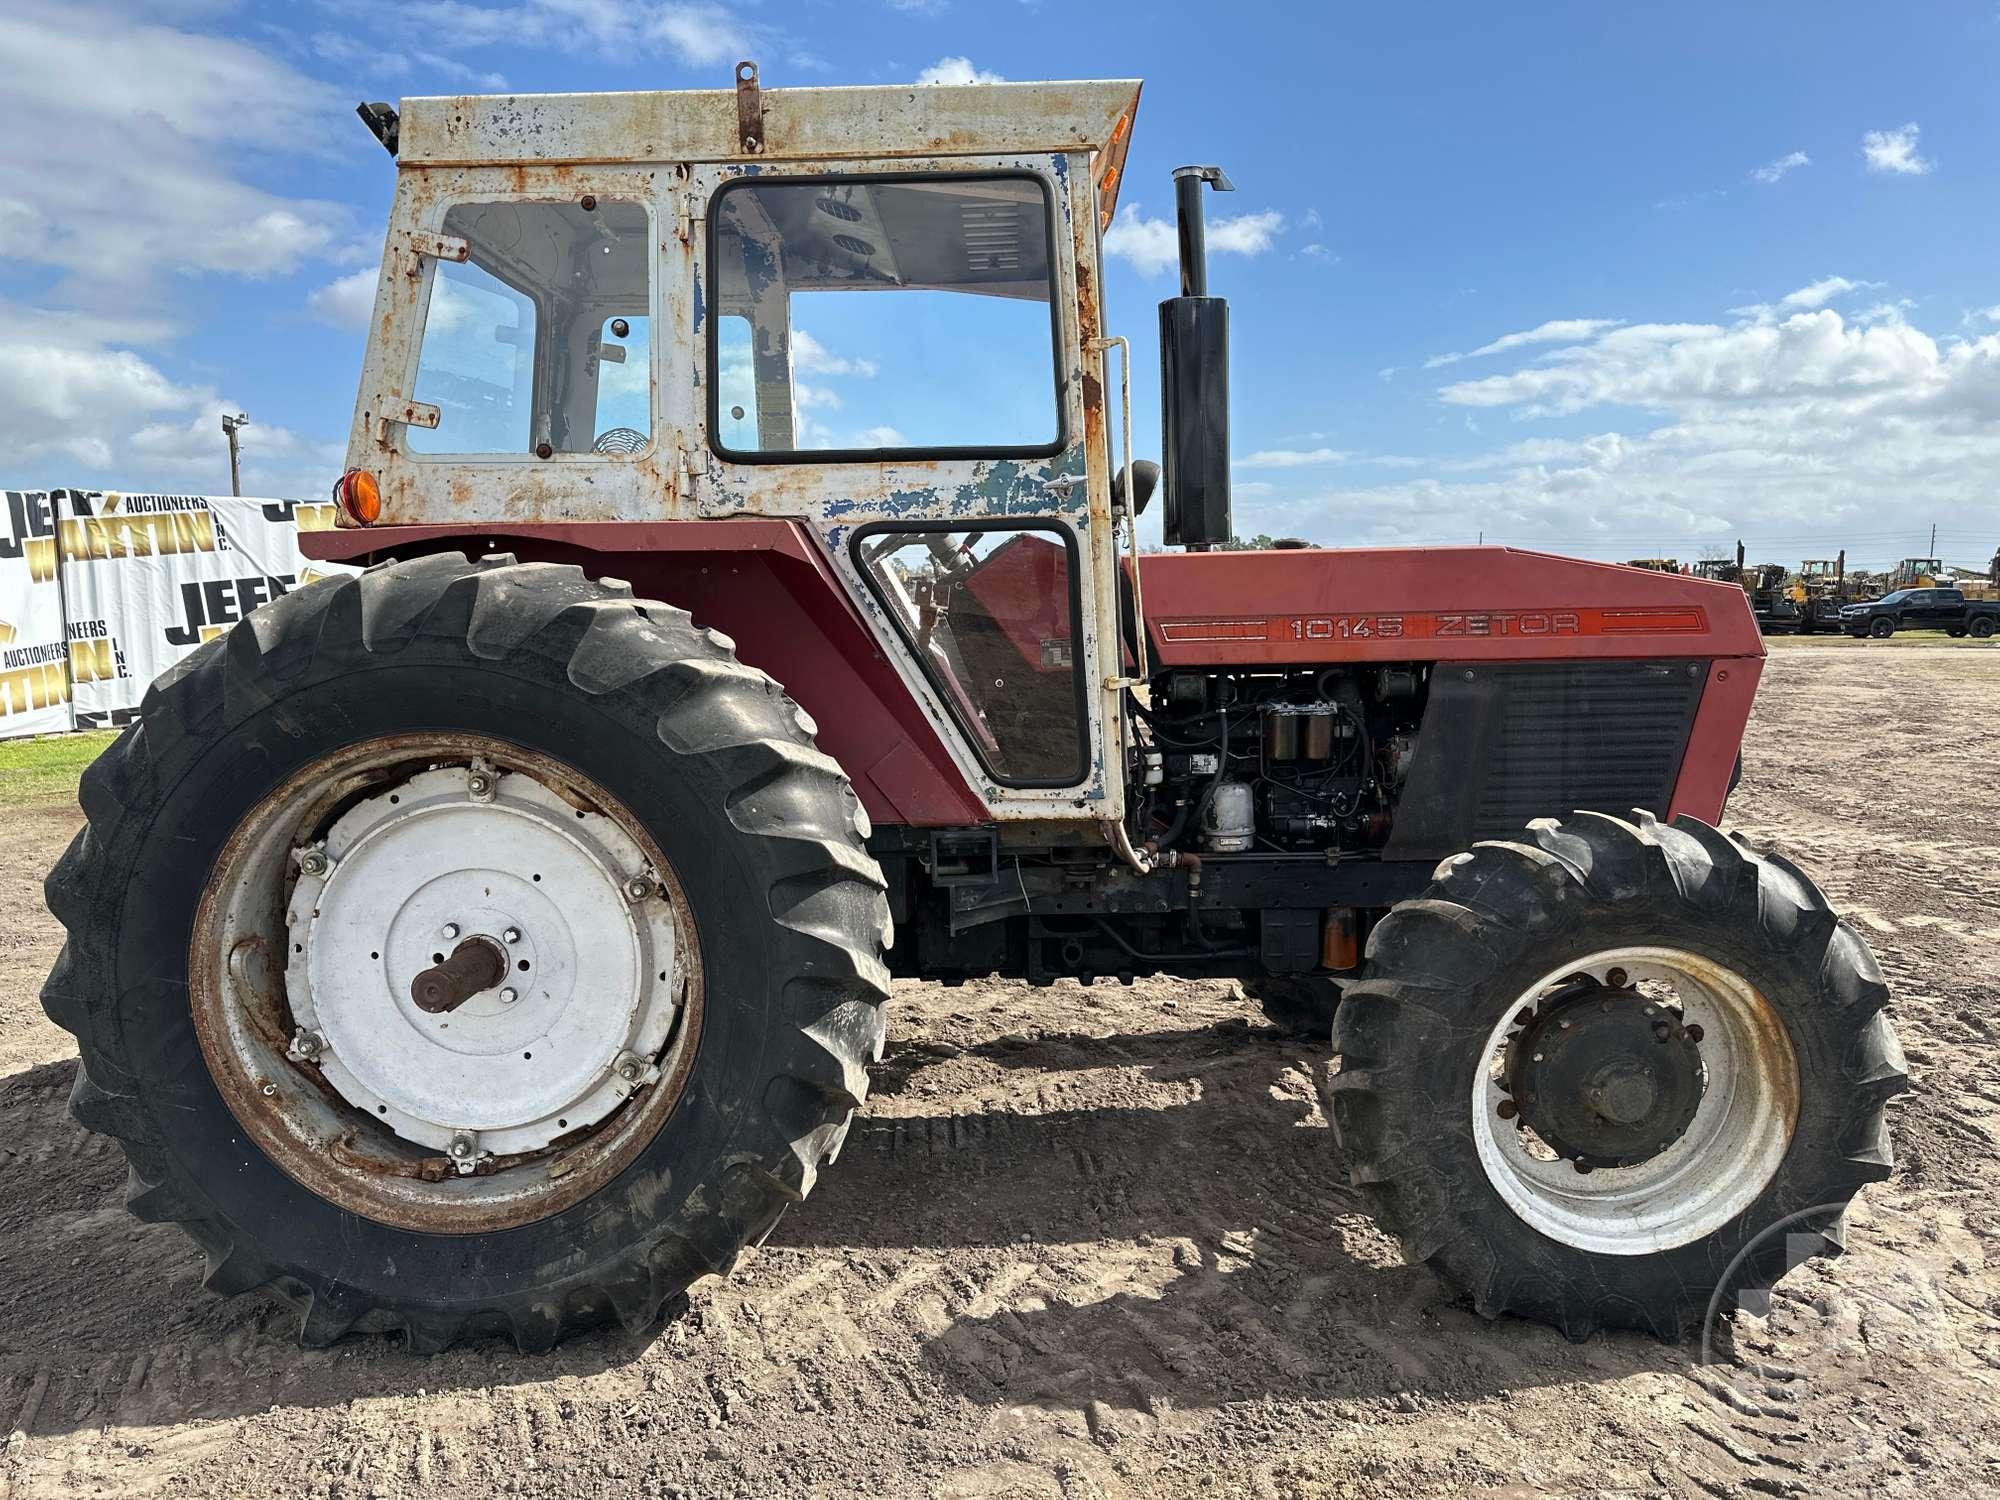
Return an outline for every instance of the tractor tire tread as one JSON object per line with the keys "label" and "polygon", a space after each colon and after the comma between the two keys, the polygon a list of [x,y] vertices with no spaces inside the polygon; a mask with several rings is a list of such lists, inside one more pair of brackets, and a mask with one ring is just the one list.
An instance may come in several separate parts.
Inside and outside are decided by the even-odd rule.
{"label": "tractor tire tread", "polygon": [[[207,1252],[206,1286],[226,1296],[267,1288],[300,1309],[300,1339],[321,1346],[355,1329],[402,1329],[412,1350],[433,1353],[474,1332],[504,1333],[527,1353],[609,1320],[642,1330],[699,1275],[727,1271],[743,1247],[764,1238],[786,1206],[810,1192],[820,1167],[833,1158],[868,1090],[867,1064],[881,1057],[889,976],[882,954],[891,936],[884,877],[865,847],[866,818],[838,765],[814,747],[812,720],[765,674],[734,660],[727,636],[695,628],[686,612],[591,579],[577,567],[438,553],[312,584],[281,597],[180,662],[146,692],[141,718],[83,776],[86,824],[46,881],[46,897],[68,938],[42,993],[49,1017],[78,1037],[82,1054],[71,1110],[84,1127],[118,1141],[129,1159],[131,1211],[146,1221],[179,1223]],[[762,1122],[754,1151],[722,1170],[720,1190],[636,1247],[567,1273],[560,1284],[473,1308],[383,1302],[312,1268],[279,1265],[209,1208],[141,1098],[123,1092],[115,949],[124,889],[119,853],[166,800],[178,775],[246,716],[347,663],[396,654],[441,631],[457,632],[472,655],[524,671],[540,656],[585,694],[608,694],[657,677],[657,737],[668,750],[711,757],[729,785],[722,810],[768,874],[772,941],[785,949],[783,998],[796,1022],[774,1046],[771,1089],[751,1110]]]}

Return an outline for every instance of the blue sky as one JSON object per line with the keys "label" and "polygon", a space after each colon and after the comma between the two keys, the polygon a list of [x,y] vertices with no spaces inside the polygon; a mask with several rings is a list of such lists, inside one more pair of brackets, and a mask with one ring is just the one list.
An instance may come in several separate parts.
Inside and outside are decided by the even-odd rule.
{"label": "blue sky", "polygon": [[723,86],[738,55],[758,58],[766,84],[1138,75],[1146,84],[1106,289],[1113,328],[1132,337],[1139,451],[1156,445],[1154,303],[1174,288],[1163,256],[1175,164],[1220,162],[1239,191],[1211,199],[1214,289],[1232,299],[1238,529],[1368,543],[1502,540],[1601,557],[1698,556],[1745,538],[1754,558],[1793,561],[1846,547],[1857,564],[1924,552],[1932,523],[1948,560],[1981,564],[2000,544],[2000,274],[1995,267],[2000,5],[1234,6],[875,0],[724,5],[581,0],[10,1],[0,21],[0,78],[11,128],[0,144],[0,430],[7,487],[74,483],[183,492],[227,488],[218,412],[247,409],[247,488],[316,497],[338,470],[392,166],[350,112],[355,99],[478,89],[525,91]]}

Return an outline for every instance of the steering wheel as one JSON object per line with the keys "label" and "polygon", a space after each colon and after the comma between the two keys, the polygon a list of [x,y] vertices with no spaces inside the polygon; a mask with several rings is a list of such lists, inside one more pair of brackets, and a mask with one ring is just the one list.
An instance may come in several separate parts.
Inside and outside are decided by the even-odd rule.
{"label": "steering wheel", "polygon": [[624,455],[635,454],[643,450],[649,440],[647,434],[629,427],[619,426],[608,429],[597,436],[592,446],[592,453]]}

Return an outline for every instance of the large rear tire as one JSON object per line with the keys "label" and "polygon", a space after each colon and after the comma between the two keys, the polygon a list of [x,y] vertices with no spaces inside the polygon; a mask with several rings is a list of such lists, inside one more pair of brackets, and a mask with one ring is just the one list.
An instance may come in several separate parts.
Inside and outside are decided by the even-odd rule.
{"label": "large rear tire", "polygon": [[1685,817],[1668,824],[1585,813],[1534,823],[1522,841],[1483,843],[1443,863],[1423,897],[1399,905],[1373,929],[1360,982],[1347,986],[1335,1025],[1334,1125],[1351,1172],[1384,1225],[1488,1317],[1510,1312],[1549,1323],[1580,1340],[1601,1327],[1641,1328],[1670,1339],[1683,1335],[1718,1293],[1766,1288],[1807,1255],[1837,1251],[1847,1202],[1892,1167],[1883,1106],[1907,1085],[1901,1053],[1883,1009],[1889,997],[1872,954],[1798,869]]}
{"label": "large rear tire", "polygon": [[[525,1351],[613,1317],[639,1331],[701,1274],[726,1273],[836,1154],[882,1045],[889,922],[881,871],[863,847],[867,819],[838,765],[812,747],[813,723],[769,678],[736,662],[728,638],[575,568],[448,555],[397,563],[290,593],[199,650],[151,688],[138,720],[83,777],[85,827],[47,881],[47,900],[69,937],[42,994],[49,1016],[79,1038],[76,1118],[124,1146],[136,1216],[179,1223],[208,1253],[208,1286],[227,1295],[266,1286],[301,1308],[303,1341],[320,1345],[350,1330],[402,1329],[426,1351],[478,1332],[506,1333]],[[454,942],[505,978],[417,983]]]}

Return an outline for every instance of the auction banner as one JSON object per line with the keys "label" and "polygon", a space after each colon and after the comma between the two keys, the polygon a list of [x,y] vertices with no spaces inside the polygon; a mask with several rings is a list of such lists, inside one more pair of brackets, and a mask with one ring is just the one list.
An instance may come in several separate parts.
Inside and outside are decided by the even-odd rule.
{"label": "auction banner", "polygon": [[129,723],[153,679],[205,642],[225,632],[257,607],[320,577],[355,571],[335,564],[309,563],[297,549],[298,532],[333,527],[333,506],[244,498],[60,490],[54,492],[63,600],[67,611],[74,722],[79,730]]}
{"label": "auction banner", "polygon": [[64,617],[57,554],[57,528],[50,495],[44,491],[4,491],[5,515],[0,520],[0,739],[56,732],[70,728],[69,682],[65,661]]}

